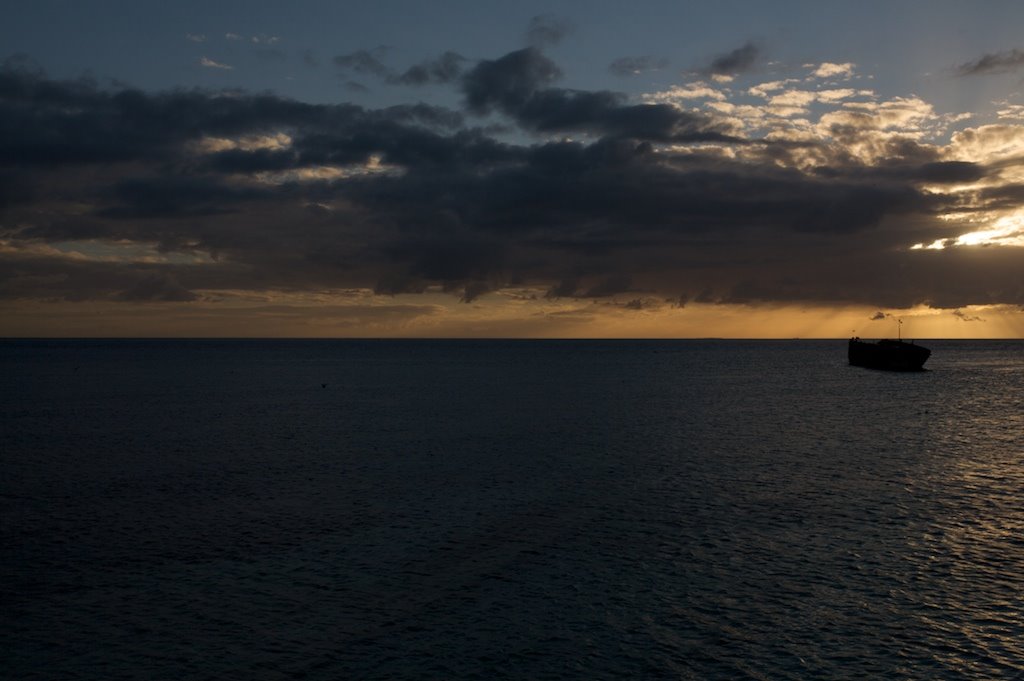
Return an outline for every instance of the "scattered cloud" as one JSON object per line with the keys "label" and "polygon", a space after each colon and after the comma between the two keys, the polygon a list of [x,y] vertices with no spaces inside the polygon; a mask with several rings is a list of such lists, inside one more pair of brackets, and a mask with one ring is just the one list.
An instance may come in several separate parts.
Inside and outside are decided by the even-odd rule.
{"label": "scattered cloud", "polygon": [[204,34],[196,34],[188,33],[185,35],[185,39],[190,42],[202,43],[207,41],[207,36]]}
{"label": "scattered cloud", "polygon": [[435,83],[441,84],[455,82],[464,72],[464,65],[468,60],[457,52],[447,51],[433,59],[425,60],[401,72],[396,71],[385,64],[382,60],[389,50],[382,46],[371,50],[360,50],[347,54],[335,56],[333,62],[343,72],[374,77],[392,85],[408,85],[417,86]]}
{"label": "scattered cloud", "polygon": [[784,79],[782,80],[770,81],[758,84],[748,89],[748,94],[764,98],[771,97],[771,92],[782,89],[793,83],[801,82],[799,79]]}
{"label": "scattered cloud", "polygon": [[726,99],[726,94],[702,81],[696,81],[685,85],[675,86],[665,90],[645,95],[645,100],[651,102],[665,102],[676,103],[692,99],[702,99],[722,101]]}
{"label": "scattered cloud", "polygon": [[400,74],[389,74],[386,79],[389,83],[407,85],[424,85],[430,83],[450,83],[462,76],[464,65],[468,60],[460,54],[451,51],[447,51],[434,59],[424,61],[409,68]]}
{"label": "scattered cloud", "polygon": [[1024,105],[1018,104],[1012,104],[1008,102],[1000,102],[1001,107],[997,111],[997,115],[999,119],[1020,120],[1024,120]]}
{"label": "scattered cloud", "polygon": [[381,46],[370,50],[361,49],[350,53],[334,56],[333,63],[339,68],[347,72],[363,75],[370,75],[382,78],[386,78],[393,74],[391,70],[382,63],[381,59],[388,51],[386,47]]}
{"label": "scattered cloud", "polygon": [[838,78],[847,79],[852,78],[854,74],[855,64],[851,63],[834,63],[826,62],[816,66],[811,73],[811,77],[821,79],[834,79]]}
{"label": "scattered cloud", "polygon": [[233,70],[234,67],[230,65],[216,61],[204,56],[199,59],[198,64],[203,67],[208,68],[224,70]]}
{"label": "scattered cloud", "polygon": [[667,68],[669,59],[650,56],[646,56],[622,57],[616,59],[610,63],[608,69],[611,74],[622,77],[639,75],[648,72],[661,70]]}
{"label": "scattered cloud", "polygon": [[239,41],[244,40],[243,36],[232,32],[225,33],[225,39],[232,41]]}
{"label": "scattered cloud", "polygon": [[544,14],[532,17],[529,22],[526,31],[527,44],[536,48],[543,48],[559,44],[574,28],[568,19],[550,14]]}

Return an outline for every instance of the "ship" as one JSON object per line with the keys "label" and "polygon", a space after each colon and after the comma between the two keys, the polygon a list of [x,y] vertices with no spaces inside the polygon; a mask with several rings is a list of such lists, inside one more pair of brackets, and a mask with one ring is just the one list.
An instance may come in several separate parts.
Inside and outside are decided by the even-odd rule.
{"label": "ship", "polygon": [[869,368],[896,371],[922,371],[924,364],[931,354],[930,350],[911,341],[883,339],[876,342],[869,342],[856,337],[849,339],[848,358],[851,365]]}

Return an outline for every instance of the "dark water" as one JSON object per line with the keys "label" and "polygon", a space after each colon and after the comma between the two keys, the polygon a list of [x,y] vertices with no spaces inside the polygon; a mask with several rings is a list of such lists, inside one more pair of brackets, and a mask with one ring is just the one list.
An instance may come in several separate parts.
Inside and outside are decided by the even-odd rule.
{"label": "dark water", "polygon": [[893,374],[848,367],[844,341],[798,342],[11,342],[0,343],[1,676],[23,679],[648,678],[1012,678],[1024,675],[1024,344],[1020,342],[933,342],[928,373]]}

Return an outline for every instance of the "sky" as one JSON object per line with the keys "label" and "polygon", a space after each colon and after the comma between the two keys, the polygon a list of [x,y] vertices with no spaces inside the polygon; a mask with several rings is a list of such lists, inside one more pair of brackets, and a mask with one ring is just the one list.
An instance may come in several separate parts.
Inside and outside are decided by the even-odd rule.
{"label": "sky", "polygon": [[0,337],[648,337],[823,338],[896,336],[924,338],[1024,338],[1024,21],[1024,2],[896,2],[437,2],[37,2],[7,10],[0,31]]}

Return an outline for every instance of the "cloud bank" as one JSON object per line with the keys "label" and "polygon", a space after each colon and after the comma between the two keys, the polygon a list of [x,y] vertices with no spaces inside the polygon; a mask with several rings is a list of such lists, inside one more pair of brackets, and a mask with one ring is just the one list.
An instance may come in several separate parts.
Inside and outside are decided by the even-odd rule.
{"label": "cloud bank", "polygon": [[[0,300],[214,303],[223,296],[353,289],[383,296],[441,290],[470,305],[511,290],[537,290],[542,298],[623,299],[623,310],[640,313],[667,303],[813,304],[897,308],[923,304],[954,310],[976,305],[1024,305],[1020,263],[1024,221],[1018,208],[1024,192],[1024,127],[1008,124],[969,128],[962,117],[938,113],[916,96],[883,99],[859,82],[852,64],[814,64],[774,81],[742,83],[761,57],[753,43],[712,59],[705,75],[731,78],[687,81],[637,99],[612,91],[567,88],[561,68],[540,47],[559,41],[570,28],[547,17],[530,24],[531,46],[475,62],[451,51],[400,70],[386,65],[386,50],[358,50],[332,59],[339,71],[404,86],[453,88],[461,105],[447,108],[418,103],[372,109],[348,103],[312,104],[263,93],[203,90],[143,91],[82,81],[56,81],[24,60],[8,60],[0,74]],[[624,74],[659,67],[662,62],[643,56],[618,64]]]}

